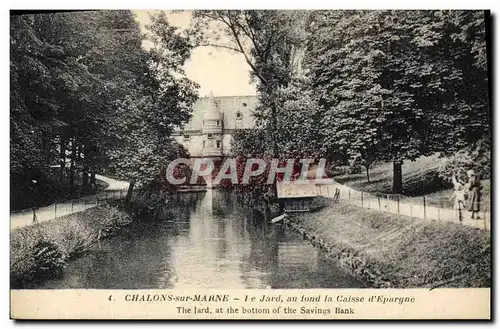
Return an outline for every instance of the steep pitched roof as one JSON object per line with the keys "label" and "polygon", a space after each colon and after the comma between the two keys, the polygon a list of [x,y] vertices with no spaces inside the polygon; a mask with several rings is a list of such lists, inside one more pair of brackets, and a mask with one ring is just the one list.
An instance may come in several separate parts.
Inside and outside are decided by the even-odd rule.
{"label": "steep pitched roof", "polygon": [[[254,125],[254,119],[252,115],[252,112],[256,107],[258,103],[257,96],[253,95],[248,96],[239,96],[203,97],[198,99],[194,106],[191,121],[182,127],[184,131],[198,130],[202,130],[203,124],[203,119],[216,120],[219,118],[223,118],[224,124],[224,129],[243,129],[252,128]],[[211,106],[215,102],[215,107]]]}
{"label": "steep pitched roof", "polygon": [[223,115],[222,114],[219,110],[216,103],[212,92],[211,92],[208,98],[208,105],[202,116],[203,120],[222,120]]}

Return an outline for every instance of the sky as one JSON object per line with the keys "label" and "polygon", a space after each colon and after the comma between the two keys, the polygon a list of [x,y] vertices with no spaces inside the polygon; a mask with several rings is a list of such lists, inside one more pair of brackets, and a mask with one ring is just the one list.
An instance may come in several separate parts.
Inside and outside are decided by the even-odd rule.
{"label": "sky", "polygon": [[[211,90],[215,96],[231,96],[252,95],[256,94],[255,86],[250,84],[249,68],[242,54],[241,54],[218,48],[210,47],[198,47],[193,50],[191,58],[185,65],[185,70],[188,77],[200,85],[198,92],[200,96],[208,96]],[[170,24],[184,30],[189,26],[191,18],[191,11],[174,12],[167,12],[167,16]],[[140,11],[133,11],[143,30],[149,22],[149,15],[153,11]],[[148,47],[148,42],[145,40],[144,46]]]}

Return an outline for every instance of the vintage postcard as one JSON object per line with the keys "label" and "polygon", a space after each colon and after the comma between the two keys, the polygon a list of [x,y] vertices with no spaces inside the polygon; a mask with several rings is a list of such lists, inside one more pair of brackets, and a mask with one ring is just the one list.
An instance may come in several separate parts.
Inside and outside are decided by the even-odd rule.
{"label": "vintage postcard", "polygon": [[492,132],[489,69],[490,12],[476,10],[97,10],[62,12],[10,12],[10,269],[11,319],[491,319],[491,148]]}

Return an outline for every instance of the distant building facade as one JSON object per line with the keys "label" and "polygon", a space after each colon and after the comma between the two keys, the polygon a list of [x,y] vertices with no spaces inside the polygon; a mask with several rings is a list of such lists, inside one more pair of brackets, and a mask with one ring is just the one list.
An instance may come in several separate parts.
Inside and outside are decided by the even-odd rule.
{"label": "distant building facade", "polygon": [[257,96],[232,96],[214,97],[212,92],[209,97],[205,97],[198,99],[194,106],[191,120],[186,124],[176,129],[174,133],[174,138],[187,149],[192,157],[219,157],[231,155],[231,148],[232,136],[235,131],[242,129],[250,129],[254,127],[254,120],[252,113],[257,105]]}

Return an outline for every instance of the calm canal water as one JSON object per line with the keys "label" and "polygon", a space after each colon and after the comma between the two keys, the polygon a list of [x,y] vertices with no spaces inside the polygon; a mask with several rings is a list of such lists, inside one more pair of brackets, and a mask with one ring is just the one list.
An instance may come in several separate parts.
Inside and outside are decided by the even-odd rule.
{"label": "calm canal water", "polygon": [[28,288],[45,289],[89,288],[97,289],[202,288],[337,288],[362,287],[363,283],[341,269],[338,263],[297,235],[280,225],[264,224],[251,213],[237,204],[232,195],[215,191],[203,193],[189,193],[180,195],[163,208],[163,214],[154,220],[138,220],[120,235],[104,241],[88,254],[69,263],[61,278],[43,282]]}

